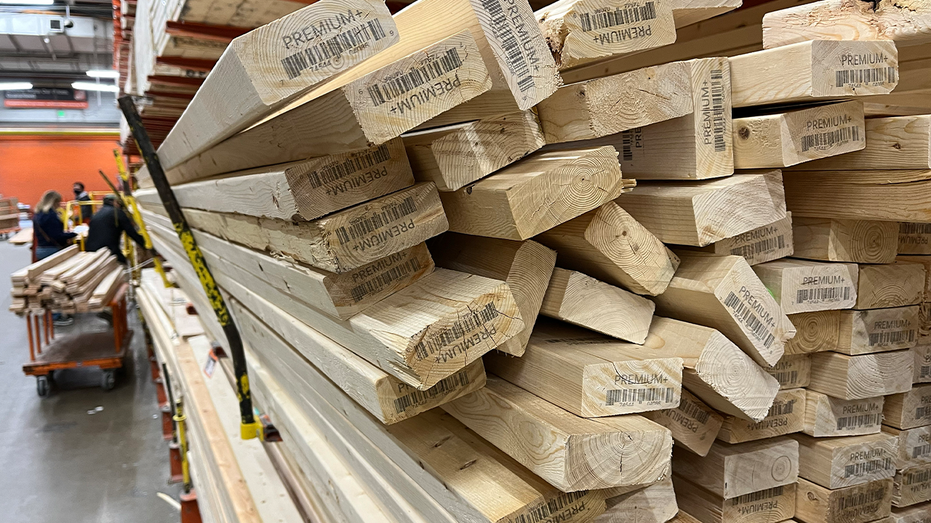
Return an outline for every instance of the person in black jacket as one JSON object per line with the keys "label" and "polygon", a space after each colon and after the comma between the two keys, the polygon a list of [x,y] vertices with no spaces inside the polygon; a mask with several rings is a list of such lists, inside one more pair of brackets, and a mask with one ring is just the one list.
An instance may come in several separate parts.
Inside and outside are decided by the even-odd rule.
{"label": "person in black jacket", "polygon": [[120,263],[126,265],[127,261],[120,248],[121,237],[124,232],[141,247],[145,249],[145,240],[136,230],[132,219],[119,205],[115,195],[110,194],[104,197],[103,205],[93,216],[90,221],[88,235],[85,241],[85,250],[89,252],[96,251],[103,248],[108,248],[117,258]]}
{"label": "person in black jacket", "polygon": [[[73,191],[75,195],[75,200],[83,202],[91,202],[91,197],[87,192],[83,183],[79,181],[73,184]],[[87,223],[93,215],[93,205],[89,203],[87,204],[80,204],[79,209],[79,221],[82,223]]]}
{"label": "person in black jacket", "polygon": [[50,190],[45,192],[40,200],[36,205],[36,209],[33,217],[34,237],[36,244],[36,259],[40,260],[48,257],[69,245],[71,240],[78,234],[64,231],[64,226],[58,213],[58,209],[62,200],[61,194],[55,191]]}

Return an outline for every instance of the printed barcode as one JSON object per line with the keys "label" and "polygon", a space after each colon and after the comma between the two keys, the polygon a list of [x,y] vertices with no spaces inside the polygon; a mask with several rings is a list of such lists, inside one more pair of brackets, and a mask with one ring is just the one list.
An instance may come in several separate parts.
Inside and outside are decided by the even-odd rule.
{"label": "printed barcode", "polygon": [[802,136],[802,153],[814,148],[830,148],[837,144],[842,144],[852,140],[860,141],[858,126],[851,126],[838,129],[834,131],[830,131]]}
{"label": "printed barcode", "polygon": [[548,501],[543,505],[530,511],[529,513],[521,514],[513,519],[513,523],[537,523],[559,511],[571,504],[587,495],[590,492],[584,490],[575,492],[562,494],[555,498]]}
{"label": "printed barcode", "polygon": [[835,287],[831,288],[798,289],[796,303],[802,303],[806,301],[841,301],[850,299],[850,287]]}
{"label": "printed barcode", "polygon": [[723,152],[726,148],[725,138],[726,122],[724,114],[724,98],[723,71],[719,69],[712,69],[711,74],[712,82],[711,89],[713,116],[713,128],[715,152]]}
{"label": "printed barcode", "polygon": [[893,344],[905,342],[914,342],[915,330],[908,330],[906,331],[895,331],[875,333],[869,334],[869,345],[872,346],[880,344]]}
{"label": "printed barcode", "polygon": [[905,485],[910,485],[918,483],[923,483],[931,480],[931,469],[919,472],[915,472],[906,474],[902,482]]}
{"label": "printed barcode", "polygon": [[678,410],[682,411],[686,415],[694,419],[702,424],[706,424],[710,417],[710,412],[703,410],[695,403],[686,399],[682,399]]}
{"label": "printed barcode", "polygon": [[881,460],[874,460],[845,466],[844,478],[848,478],[854,476],[859,476],[879,471],[888,470],[893,467],[892,458],[886,458]]}
{"label": "printed barcode", "polygon": [[746,257],[777,249],[781,249],[785,248],[785,237],[781,235],[774,238],[769,238],[750,244],[734,248],[731,250],[731,254]]}
{"label": "printed barcode", "polygon": [[853,494],[843,497],[837,500],[837,509],[842,511],[849,508],[872,503],[884,499],[886,492],[886,487],[880,487],[869,491]]}
{"label": "printed barcode", "polygon": [[840,70],[836,71],[836,87],[841,87],[847,84],[856,84],[882,82],[894,83],[896,80],[896,68],[892,67],[884,68],[859,69],[851,70]]}
{"label": "printed barcode", "polygon": [[665,403],[672,403],[674,396],[674,388],[655,388],[653,389],[610,389],[606,391],[606,406],[612,406],[616,403],[635,403],[640,404],[661,401]]}
{"label": "printed barcode", "polygon": [[343,53],[363,45],[373,39],[377,41],[386,36],[379,19],[374,19],[361,26],[353,28],[282,59],[281,61],[289,80],[300,76],[304,70],[315,67],[325,61],[339,57]]}
{"label": "printed barcode", "polygon": [[415,212],[417,209],[412,197],[407,197],[401,202],[385,207],[366,218],[362,218],[348,226],[340,227],[336,230],[336,234],[341,246],[352,240],[359,238],[371,233],[388,224],[398,220]]}
{"label": "printed barcode", "polygon": [[419,260],[412,258],[412,259],[398,266],[392,268],[352,288],[350,292],[354,302],[358,302],[366,296],[380,291],[392,283],[417,271],[420,267]]}
{"label": "printed barcode", "polygon": [[495,30],[495,34],[500,40],[505,53],[508,66],[515,76],[519,77],[518,85],[520,92],[525,92],[535,86],[533,78],[530,74],[526,59],[521,51],[520,45],[511,28],[507,17],[501,6],[500,0],[481,0],[481,4],[491,17],[491,25]]}
{"label": "printed barcode", "polygon": [[931,417],[931,406],[924,406],[916,408],[915,418],[921,419],[919,418]]}
{"label": "printed barcode", "polygon": [[394,404],[397,414],[402,414],[408,409],[415,406],[419,406],[430,400],[446,394],[454,390],[468,385],[470,380],[468,375],[464,370],[452,376],[450,376],[438,382],[432,387],[425,391],[416,390],[400,398],[394,399]]}
{"label": "printed barcode", "polygon": [[756,502],[765,499],[782,496],[784,493],[784,486],[781,486],[772,488],[739,496],[729,501],[734,506],[743,504]]}
{"label": "printed barcode", "polygon": [[923,379],[926,378],[931,377],[931,366],[926,365],[922,365],[920,369],[919,377]]}
{"label": "printed barcode", "polygon": [[457,48],[447,50],[445,54],[419,67],[414,67],[407,73],[392,79],[368,87],[368,93],[374,105],[379,106],[445,74],[450,72],[462,65]]}
{"label": "printed barcode", "polygon": [[725,301],[725,306],[732,309],[734,317],[743,323],[759,341],[763,342],[765,347],[769,348],[774,340],[774,335],[767,332],[766,325],[732,292],[730,292]]}
{"label": "printed barcode", "polygon": [[931,443],[927,443],[922,445],[914,447],[912,451],[912,459],[914,459],[927,454],[931,453]]}
{"label": "printed barcode", "polygon": [[647,2],[642,6],[636,6],[617,8],[611,11],[607,11],[595,13],[584,13],[580,15],[580,21],[582,28],[585,32],[656,19],[657,15],[654,2]]}
{"label": "printed barcode", "polygon": [[469,332],[481,325],[490,321],[498,317],[500,313],[493,302],[488,304],[479,312],[472,311],[463,319],[455,323],[451,326],[431,336],[429,340],[419,342],[415,348],[416,355],[420,359],[424,359],[429,355],[433,355],[436,351],[454,341],[463,337]]}
{"label": "printed barcode", "polygon": [[793,413],[794,409],[795,399],[781,404],[774,404],[770,409],[767,414],[767,416],[777,416],[789,414]]}
{"label": "printed barcode", "polygon": [[798,379],[798,371],[795,370],[791,371],[784,371],[771,374],[777,381],[781,386],[796,383]]}
{"label": "printed barcode", "polygon": [[836,430],[840,430],[860,428],[864,426],[871,426],[879,423],[881,414],[877,413],[869,414],[838,418],[836,422]]}
{"label": "printed barcode", "polygon": [[319,170],[313,171],[307,174],[312,187],[315,189],[353,174],[363,169],[370,168],[377,164],[387,161],[391,158],[387,145],[380,145],[375,150],[365,154],[349,158],[344,161],[326,165]]}
{"label": "printed barcode", "polygon": [[639,129],[632,130],[621,132],[622,142],[622,157],[623,161],[632,161],[633,159],[632,144],[633,146],[633,137],[635,132],[639,131]]}
{"label": "printed barcode", "polygon": [[904,222],[900,222],[900,228],[899,233],[908,235],[913,234],[931,234],[931,223],[922,223]]}

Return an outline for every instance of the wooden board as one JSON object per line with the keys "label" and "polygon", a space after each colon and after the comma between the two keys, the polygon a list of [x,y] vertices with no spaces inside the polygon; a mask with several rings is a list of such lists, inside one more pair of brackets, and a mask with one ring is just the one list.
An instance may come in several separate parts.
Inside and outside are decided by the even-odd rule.
{"label": "wooden board", "polygon": [[776,396],[773,405],[764,419],[758,422],[753,422],[731,416],[724,417],[722,428],[718,434],[717,439],[733,444],[775,437],[801,431],[804,425],[805,407],[806,398],[804,389],[781,390]]}
{"label": "wooden board", "polygon": [[806,406],[803,432],[809,436],[816,437],[850,436],[876,434],[881,430],[883,403],[883,396],[871,398],[852,400],[845,400],[829,396],[809,389],[806,393]]}
{"label": "wooden board", "polygon": [[897,472],[894,481],[894,485],[892,499],[892,505],[896,507],[904,507],[928,501],[931,501],[931,464],[913,467]]}
{"label": "wooden board", "polygon": [[739,169],[782,168],[813,160],[860,150],[865,147],[866,137],[862,103],[857,100],[756,116],[750,116],[734,119],[734,166]]}
{"label": "wooden board", "polygon": [[924,255],[931,254],[931,224],[923,223],[903,222],[899,224],[899,240],[898,253],[909,255]]}
{"label": "wooden board", "polygon": [[696,455],[678,448],[674,449],[675,475],[693,480],[710,492],[725,499],[731,499],[744,495],[775,487],[793,484],[798,478],[799,455],[798,443],[787,437],[781,437],[733,445],[720,442],[715,443],[706,457],[702,458]]}
{"label": "wooden board", "polygon": [[787,212],[786,217],[772,223],[732,237],[720,240],[702,248],[697,249],[721,255],[735,255],[744,257],[751,266],[786,257],[792,255],[794,251],[791,212]]}
{"label": "wooden board", "polygon": [[783,354],[785,341],[794,336],[795,330],[790,321],[766,288],[742,257],[717,255],[682,251],[681,256],[682,262],[666,291],[655,299],[659,314],[715,328],[725,335],[759,364],[767,367],[776,364]]}
{"label": "wooden board", "polygon": [[595,279],[580,272],[567,270],[557,267],[553,273],[545,294],[540,311],[541,314],[617,338],[635,343],[643,343],[647,338],[655,307],[653,302],[619,288]]}
{"label": "wooden board", "polygon": [[920,338],[919,345],[910,349],[914,356],[914,383],[931,383],[931,344],[927,344],[927,340]]}
{"label": "wooden board", "polygon": [[626,288],[638,294],[657,295],[665,290],[679,264],[679,259],[656,237],[614,202],[608,202],[597,209],[559,225],[537,236],[537,240],[557,251],[557,262],[560,266],[581,271],[606,282]]}
{"label": "wooden board", "polygon": [[545,143],[538,119],[531,110],[484,119],[472,122],[405,134],[402,138],[416,178],[420,181],[433,181],[440,191],[455,191],[517,161],[542,147]]}
{"label": "wooden board", "polygon": [[900,470],[931,463],[931,425],[902,430],[883,424],[882,431],[896,438],[897,450],[895,469]]}
{"label": "wooden board", "polygon": [[27,266],[11,275],[14,281],[34,281],[45,271],[50,269],[76,255],[80,252],[78,246],[73,245],[63,249],[48,257]]}
{"label": "wooden board", "polygon": [[[875,170],[871,171],[787,171],[783,176],[787,206],[797,221],[798,217],[830,218],[852,220],[921,221],[931,222],[931,170],[905,170],[889,171]],[[830,194],[832,198],[824,198],[823,194]]]}
{"label": "wooden board", "polygon": [[643,415],[649,419],[669,429],[675,442],[680,446],[700,456],[707,455],[723,423],[723,417],[693,394],[683,388],[679,405],[675,408],[649,412]]}
{"label": "wooden board", "polygon": [[771,293],[786,314],[853,308],[857,302],[858,266],[854,264],[828,263],[791,259],[768,262],[754,266],[753,270]]}
{"label": "wooden board", "polygon": [[806,354],[801,354],[797,355],[784,355],[777,364],[770,368],[764,368],[764,370],[776,379],[780,386],[780,390],[784,390],[805,387],[810,383],[811,375],[811,364],[810,357]]}
{"label": "wooden board", "polygon": [[893,489],[892,481],[888,478],[864,484],[832,490],[800,478],[797,489],[796,518],[804,522],[831,523],[864,523],[880,519],[890,514]]}
{"label": "wooden board", "polygon": [[793,215],[794,256],[808,259],[839,262],[874,263],[892,263],[896,257],[897,225],[890,222],[849,219],[813,218]]}
{"label": "wooden board", "polygon": [[589,149],[537,154],[505,168],[493,175],[457,191],[444,193],[440,195],[452,232],[516,240],[525,240],[597,207],[621,195],[633,182],[622,178],[614,149],[609,146]]}
{"label": "wooden board", "polygon": [[734,107],[792,103],[834,99],[844,97],[864,96],[890,93],[898,83],[898,53],[894,42],[813,40],[730,57]]}
{"label": "wooden board", "polygon": [[678,511],[673,483],[670,477],[641,489],[606,499],[607,507],[606,512],[593,521],[597,523],[624,523],[632,521],[658,523],[664,523],[672,519]]}
{"label": "wooden board", "polygon": [[499,353],[491,353],[484,358],[489,372],[550,402],[576,415],[584,417],[597,417],[644,412],[670,408],[678,404],[681,390],[683,359],[675,356],[659,356],[637,351],[638,346],[627,344],[560,323],[541,319],[535,328],[523,357],[515,358]]}
{"label": "wooden board", "polygon": [[905,392],[897,394],[892,394],[886,397],[883,410],[884,416],[884,424],[900,429],[910,429],[922,426],[931,425],[931,385],[918,385]]}
{"label": "wooden board", "polygon": [[795,514],[796,483],[770,488],[736,497],[728,500],[707,491],[700,486],[680,476],[674,476],[677,501],[682,509],[693,515],[702,523],[778,523]]}
{"label": "wooden board", "polygon": [[928,523],[931,519],[931,503],[924,503],[905,508],[893,508],[889,523]]}
{"label": "wooden board", "polygon": [[898,261],[897,263],[884,265],[860,265],[856,304],[855,308],[860,309],[890,308],[917,305],[923,301],[923,297],[926,286],[926,269],[922,263],[913,263],[905,261]]}
{"label": "wooden board", "polygon": [[880,118],[868,118],[865,123],[866,137],[866,147],[862,150],[806,163],[802,168],[806,170],[894,169],[931,169],[931,115],[917,115]]}
{"label": "wooden board", "polygon": [[919,336],[919,311],[917,306],[840,312],[840,333],[837,346],[831,350],[852,355],[909,348],[917,344]]}
{"label": "wooden board", "polygon": [[556,253],[533,241],[520,242],[448,233],[430,241],[430,247],[439,266],[481,276],[505,281],[509,286],[517,304],[525,327],[519,334],[498,346],[497,350],[516,356],[522,356],[531,334],[556,262]]}
{"label": "wooden board", "polygon": [[830,489],[838,489],[894,477],[896,468],[896,460],[898,448],[896,438],[883,432],[876,434],[835,438],[816,438],[803,434],[791,435],[799,444],[799,475],[805,479]]}
{"label": "wooden board", "polygon": [[812,378],[808,388],[837,398],[849,400],[870,398],[908,391],[912,386],[911,380],[913,359],[909,351],[896,351],[890,352],[852,356],[827,352],[812,354]]}
{"label": "wooden board", "polygon": [[[703,247],[719,240],[735,236],[772,223],[785,217],[785,208],[778,170],[765,174],[749,174],[696,182],[647,182],[639,183],[636,190],[617,199],[617,203],[663,242]],[[736,213],[728,211],[736,206],[743,208],[746,212]]]}

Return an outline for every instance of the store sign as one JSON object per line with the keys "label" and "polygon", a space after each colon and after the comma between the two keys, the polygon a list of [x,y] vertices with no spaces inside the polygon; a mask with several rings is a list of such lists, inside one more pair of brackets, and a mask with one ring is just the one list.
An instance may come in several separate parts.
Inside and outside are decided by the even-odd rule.
{"label": "store sign", "polygon": [[4,91],[4,106],[8,108],[44,108],[67,109],[88,109],[87,92],[70,88],[32,88],[34,89]]}

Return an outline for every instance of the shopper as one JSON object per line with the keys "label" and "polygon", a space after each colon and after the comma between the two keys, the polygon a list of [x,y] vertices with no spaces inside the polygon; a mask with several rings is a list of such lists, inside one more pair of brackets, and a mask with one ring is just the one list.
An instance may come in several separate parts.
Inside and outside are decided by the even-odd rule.
{"label": "shopper", "polygon": [[[84,201],[91,202],[91,197],[87,192],[83,183],[79,181],[73,183],[73,191],[75,195],[75,199],[78,201]],[[80,204],[79,219],[80,223],[87,223],[91,218],[93,214],[93,204]]]}
{"label": "shopper", "polygon": [[[37,204],[33,218],[34,240],[36,244],[36,259],[41,260],[54,254],[69,245],[71,240],[78,235],[72,232],[65,232],[63,224],[58,213],[58,209],[62,201],[61,194],[52,190],[45,192]],[[75,321],[72,317],[57,313],[53,313],[53,323],[58,326],[70,325]]]}
{"label": "shopper", "polygon": [[103,198],[103,206],[93,216],[90,221],[88,235],[85,241],[85,250],[89,252],[107,248],[115,255],[120,263],[126,265],[127,261],[120,247],[121,235],[125,233],[142,248],[145,248],[145,241],[136,230],[132,218],[120,207],[115,195],[109,194]]}

